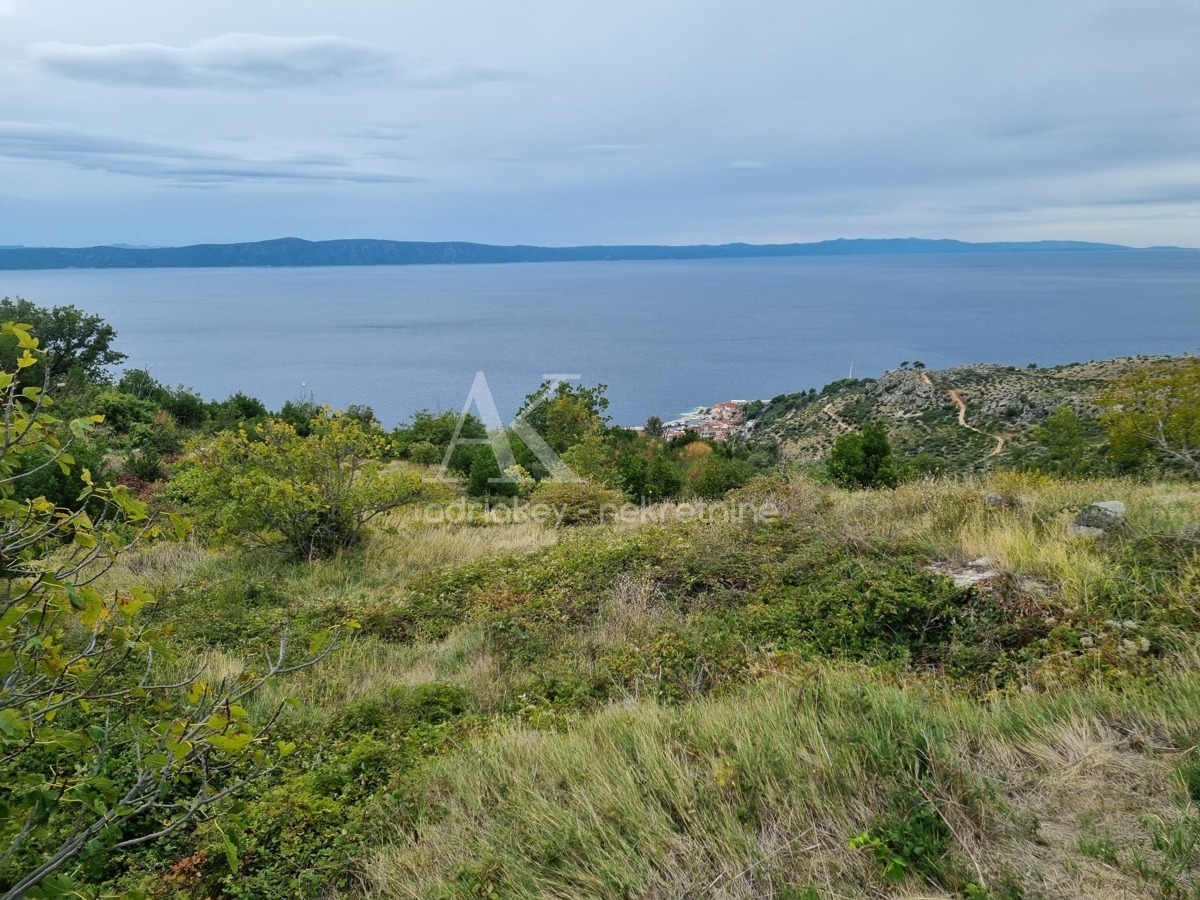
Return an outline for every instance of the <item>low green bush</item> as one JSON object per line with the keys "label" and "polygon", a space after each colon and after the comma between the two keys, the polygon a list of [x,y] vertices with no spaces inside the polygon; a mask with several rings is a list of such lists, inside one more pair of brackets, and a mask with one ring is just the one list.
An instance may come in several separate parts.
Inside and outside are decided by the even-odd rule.
{"label": "low green bush", "polygon": [[535,489],[530,497],[530,504],[535,507],[539,505],[549,508],[553,516],[552,520],[555,524],[567,526],[598,524],[604,521],[612,521],[624,502],[624,497],[618,492],[592,482],[544,482]]}

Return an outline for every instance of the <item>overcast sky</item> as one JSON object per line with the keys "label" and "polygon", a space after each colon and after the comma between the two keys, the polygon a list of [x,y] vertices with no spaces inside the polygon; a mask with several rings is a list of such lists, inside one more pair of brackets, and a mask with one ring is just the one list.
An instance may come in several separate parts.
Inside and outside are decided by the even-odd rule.
{"label": "overcast sky", "polygon": [[1053,238],[1200,246],[1200,2],[1146,0],[1010,0],[1006,3],[731,0],[425,0],[321,0],[0,0],[0,244],[63,245],[227,242],[293,235],[312,239],[351,237],[545,244],[812,240],[837,237],[955,237],[969,240]]}

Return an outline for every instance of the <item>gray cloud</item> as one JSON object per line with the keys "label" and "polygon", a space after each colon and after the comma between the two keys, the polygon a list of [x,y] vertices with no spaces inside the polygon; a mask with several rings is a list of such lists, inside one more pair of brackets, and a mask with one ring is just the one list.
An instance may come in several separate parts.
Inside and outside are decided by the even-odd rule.
{"label": "gray cloud", "polygon": [[395,66],[394,54],[370,44],[334,36],[290,38],[250,34],[229,34],[195,43],[188,48],[149,43],[140,43],[93,46],[55,42],[39,42],[30,47],[33,60],[41,70],[66,78],[103,84],[179,88],[255,89],[304,86],[386,73]]}
{"label": "gray cloud", "polygon": [[601,156],[615,156],[634,152],[643,149],[635,145],[598,143],[579,146],[571,148],[570,152],[584,155]]}
{"label": "gray cloud", "polygon": [[390,123],[372,122],[363,125],[348,132],[344,136],[350,138],[383,141],[401,141],[408,140],[412,137],[416,126],[408,125],[402,125]]}
{"label": "gray cloud", "polygon": [[539,80],[535,75],[517,70],[478,65],[462,65],[411,73],[403,78],[403,83],[410,87],[433,90],[454,90],[482,84],[523,84],[535,82]]}
{"label": "gray cloud", "polygon": [[516,70],[482,65],[464,65],[404,71],[396,54],[371,44],[336,36],[286,37],[236,33],[203,40],[185,48],[152,43],[139,43],[92,46],[55,42],[38,42],[29,49],[36,68],[64,78],[100,84],[164,88],[197,88],[231,90],[250,90],[309,87],[317,84],[390,76],[397,84],[420,90],[456,90],[483,84],[521,84],[537,80],[534,75]]}
{"label": "gray cloud", "polygon": [[[458,238],[506,243],[705,242],[919,234],[965,238],[1070,237],[1200,245],[1200,53],[1200,5],[1194,0],[973,4],[944,0],[818,4],[757,0],[750,16],[716,0],[611,0],[607,4],[459,2],[409,5],[347,0],[332,4],[194,4],[187,17],[157,0],[102,4],[80,0],[16,0],[17,14],[0,20],[0,69],[35,45],[34,65],[0,70],[0,108],[7,119],[62,122],[53,133],[0,135],[0,198],[21,213],[0,215],[0,242],[21,244],[121,240],[141,244],[276,233]],[[428,183],[412,191],[329,190],[322,182],[401,178],[416,165],[416,157]],[[236,181],[291,180],[268,204]],[[340,38],[212,38],[237,30]],[[137,192],[105,171],[142,178]],[[220,187],[180,197],[179,184]],[[85,91],[72,78],[111,85]]]}
{"label": "gray cloud", "polygon": [[191,184],[213,185],[231,182],[262,181],[382,183],[401,183],[421,180],[412,176],[358,169],[349,159],[328,154],[297,155],[280,159],[251,159],[216,152],[195,150],[169,145],[94,134],[62,126],[0,121],[0,158],[64,164],[74,168]]}

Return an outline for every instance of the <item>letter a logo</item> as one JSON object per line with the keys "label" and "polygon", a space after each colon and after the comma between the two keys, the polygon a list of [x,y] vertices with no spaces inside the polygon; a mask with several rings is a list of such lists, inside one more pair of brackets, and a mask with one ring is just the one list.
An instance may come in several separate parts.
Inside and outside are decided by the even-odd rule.
{"label": "letter a logo", "polygon": [[[446,477],[454,450],[459,444],[490,445],[502,474],[501,478],[492,478],[488,481],[513,483],[517,480],[506,474],[517,464],[508,433],[511,429],[551,474],[551,481],[582,481],[570,470],[528,422],[524,418],[549,398],[549,389],[544,390],[522,409],[506,429],[503,423],[484,374],[481,370],[476,375],[439,471],[438,480],[456,482],[460,479]],[[463,428],[473,404],[478,411],[479,417],[487,430],[489,438],[461,438]],[[566,380],[569,376],[544,376],[548,379]]]}

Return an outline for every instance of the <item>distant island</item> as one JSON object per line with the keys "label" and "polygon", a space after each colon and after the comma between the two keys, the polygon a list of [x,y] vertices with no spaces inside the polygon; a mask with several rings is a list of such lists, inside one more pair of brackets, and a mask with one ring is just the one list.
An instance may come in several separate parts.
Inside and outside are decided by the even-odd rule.
{"label": "distant island", "polygon": [[1187,248],[1169,247],[1135,248],[1114,244],[1068,241],[1006,242],[973,243],[946,239],[841,239],[807,243],[767,244],[578,246],[574,247],[504,246],[464,242],[423,242],[359,239],[308,241],[296,237],[256,242],[196,245],[180,247],[143,247],[112,245],[83,248],[0,247],[0,270],[91,268],[173,268],[415,265],[638,260],[679,260],[856,255],[1045,252],[1056,251],[1087,252],[1106,251],[1133,252],[1178,251]]}

